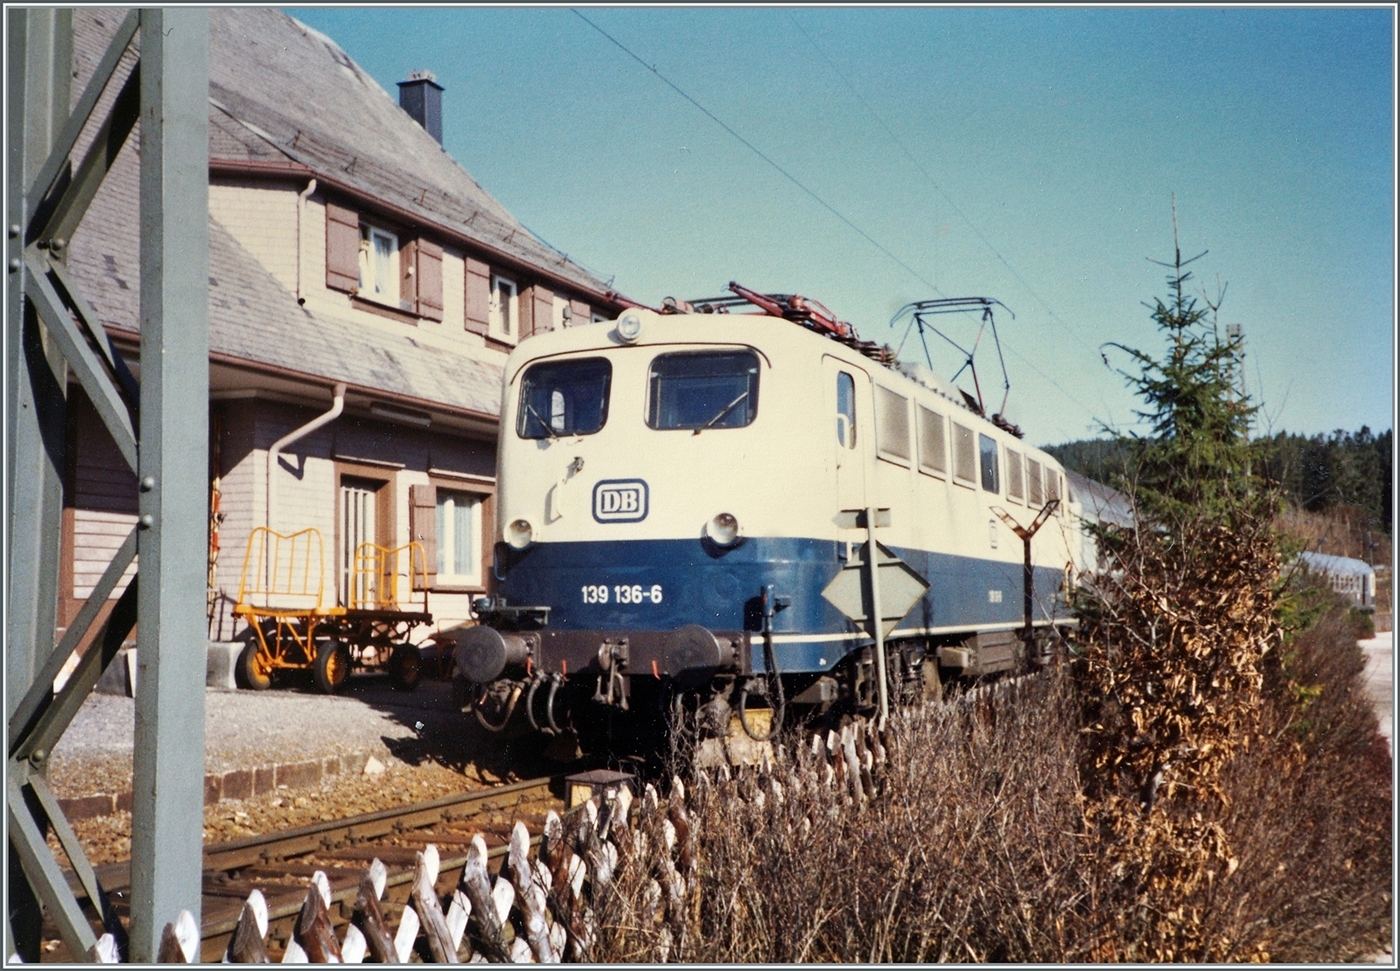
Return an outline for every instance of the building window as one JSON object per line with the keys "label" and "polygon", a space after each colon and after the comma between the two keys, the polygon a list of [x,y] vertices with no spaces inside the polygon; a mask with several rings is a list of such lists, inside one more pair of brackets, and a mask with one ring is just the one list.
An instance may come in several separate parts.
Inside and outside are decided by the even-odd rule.
{"label": "building window", "polygon": [[400,306],[399,246],[397,236],[393,233],[371,225],[361,224],[359,295],[396,307]]}
{"label": "building window", "polygon": [[491,278],[489,313],[488,319],[491,333],[502,338],[513,339],[517,336],[518,304],[517,287],[514,281],[502,276],[493,274]]}
{"label": "building window", "polygon": [[445,586],[480,586],[482,582],[482,497],[474,494],[438,488],[436,494],[437,584]]}
{"label": "building window", "polygon": [[979,446],[981,462],[981,481],[984,491],[999,493],[1000,489],[998,470],[998,443],[992,438],[983,434],[979,434]]}

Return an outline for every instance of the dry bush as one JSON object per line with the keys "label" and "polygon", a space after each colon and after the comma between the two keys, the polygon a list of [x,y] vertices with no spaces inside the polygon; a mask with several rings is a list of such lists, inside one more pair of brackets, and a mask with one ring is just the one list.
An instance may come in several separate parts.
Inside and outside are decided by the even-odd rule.
{"label": "dry bush", "polygon": [[1232,808],[1223,822],[1241,862],[1218,911],[1216,933],[1233,940],[1252,940],[1274,960],[1294,962],[1352,959],[1389,941],[1393,886],[1391,756],[1363,687],[1364,657],[1343,611],[1335,611],[1283,649],[1267,666],[1261,730],[1257,743],[1237,759],[1224,780]]}
{"label": "dry bush", "polygon": [[733,781],[694,785],[689,805],[699,848],[698,895],[683,932],[649,917],[648,887],[662,868],[656,861],[635,869],[614,884],[615,899],[600,908],[600,944],[606,960],[655,961],[665,941],[675,942],[670,957],[689,962],[869,961],[875,962],[1083,960],[1089,957],[1086,916],[1095,910],[1091,887],[1083,870],[1075,768],[1074,708],[1067,679],[1057,673],[981,699],[904,712],[893,717],[887,732],[887,753],[876,798],[858,806],[833,783],[824,785],[805,743],[766,774],[750,769],[736,771]]}
{"label": "dry bush", "polygon": [[658,814],[638,821],[646,843],[597,898],[598,960],[610,962],[1070,962],[1134,960],[1175,947],[1177,959],[1317,961],[1353,957],[1388,940],[1391,881],[1389,755],[1359,681],[1363,660],[1343,621],[1334,616],[1266,662],[1250,743],[1219,768],[1214,798],[1198,799],[1180,785],[1174,798],[1145,816],[1136,803],[1121,807],[1131,820],[1152,819],[1130,831],[1142,842],[1101,837],[1102,806],[1079,789],[1083,697],[1067,670],[1015,683],[984,697],[897,713],[885,734],[887,755],[874,799],[858,805],[838,780],[825,782],[805,743],[770,770],[736,769],[731,779],[693,777],[687,801],[696,865],[688,893],[673,895],[663,888],[684,865],[665,845]]}
{"label": "dry bush", "polygon": [[1272,598],[1279,570],[1269,522],[1239,511],[1227,516],[1189,518],[1166,529],[1125,530],[1103,536],[1112,567],[1098,578],[1081,601],[1082,655],[1075,667],[1082,694],[1084,730],[1081,766],[1086,828],[1094,837],[1112,930],[1105,929],[1096,960],[1237,960],[1239,943],[1212,935],[1208,918],[1220,886],[1240,866],[1222,819],[1230,802],[1222,775],[1259,732],[1263,656],[1280,642]]}

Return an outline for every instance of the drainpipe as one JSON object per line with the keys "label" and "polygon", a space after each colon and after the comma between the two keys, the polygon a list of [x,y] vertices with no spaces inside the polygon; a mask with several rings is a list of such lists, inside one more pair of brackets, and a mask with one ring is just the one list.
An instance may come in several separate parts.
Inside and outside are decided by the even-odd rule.
{"label": "drainpipe", "polygon": [[285,448],[338,417],[343,411],[346,382],[340,382],[335,385],[332,408],[296,429],[274,443],[268,451],[266,481],[267,506],[266,511],[266,526],[271,530],[276,478],[273,474],[281,451]]}
{"label": "drainpipe", "polygon": [[306,200],[316,189],[318,184],[316,178],[311,178],[305,190],[298,194],[296,227],[297,231],[296,270],[296,296],[298,304],[302,305],[305,299],[302,294],[302,253],[303,249],[302,240],[302,216]]}

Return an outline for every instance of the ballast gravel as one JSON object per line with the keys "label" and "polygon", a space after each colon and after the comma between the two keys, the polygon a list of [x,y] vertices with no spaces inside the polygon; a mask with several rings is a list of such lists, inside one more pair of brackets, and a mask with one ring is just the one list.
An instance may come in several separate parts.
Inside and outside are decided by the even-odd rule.
{"label": "ballast gravel", "polygon": [[[530,751],[512,752],[510,741],[482,732],[471,717],[453,707],[449,683],[425,680],[411,693],[394,692],[382,676],[354,676],[339,696],[326,696],[309,687],[263,691],[206,691],[204,773],[210,774],[341,756],[357,769],[323,777],[318,783],[298,788],[278,788],[243,799],[225,799],[204,807],[204,842],[214,843],[386,809],[556,771],[559,763],[543,763]],[[130,791],[135,710],[133,698],[95,694],[89,697],[50,757],[49,779],[59,799]],[[100,864],[130,857],[131,813],[120,811],[72,823],[92,863]]]}
{"label": "ballast gravel", "polygon": [[[423,681],[413,693],[393,692],[382,677],[368,675],[354,678],[339,696],[330,696],[296,688],[261,691],[205,691],[204,771],[209,774],[362,753],[379,757],[464,764],[472,755],[466,736],[475,734],[470,718],[452,707],[450,684]],[[49,779],[60,799],[130,789],[135,717],[134,698],[93,693],[51,753]]]}

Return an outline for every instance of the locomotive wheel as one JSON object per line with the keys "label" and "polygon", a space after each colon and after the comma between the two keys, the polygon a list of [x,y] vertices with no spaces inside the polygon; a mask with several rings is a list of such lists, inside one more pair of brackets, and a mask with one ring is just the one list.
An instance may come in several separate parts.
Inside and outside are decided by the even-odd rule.
{"label": "locomotive wheel", "polygon": [[421,659],[417,647],[411,644],[404,643],[395,646],[388,663],[388,673],[392,687],[396,690],[405,692],[414,691],[421,677]]}
{"label": "locomotive wheel", "polygon": [[314,679],[318,688],[324,693],[335,694],[345,682],[350,672],[351,660],[349,649],[344,643],[338,640],[327,640],[319,644],[313,668]]}
{"label": "locomotive wheel", "polygon": [[261,691],[270,688],[272,681],[272,668],[261,655],[259,642],[254,640],[247,643],[240,654],[235,670],[236,681],[240,687]]}

